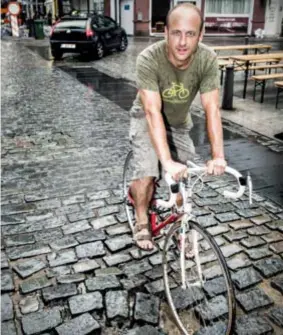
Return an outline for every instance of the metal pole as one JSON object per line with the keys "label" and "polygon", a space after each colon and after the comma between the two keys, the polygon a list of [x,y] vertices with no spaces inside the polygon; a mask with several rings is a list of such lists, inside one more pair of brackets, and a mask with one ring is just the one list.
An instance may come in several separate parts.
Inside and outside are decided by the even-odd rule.
{"label": "metal pole", "polygon": [[228,65],[226,68],[225,80],[223,92],[222,109],[227,110],[233,110],[233,97],[234,77],[234,68],[232,65]]}
{"label": "metal pole", "polygon": [[[245,45],[248,45],[249,43],[249,37],[247,36],[245,36]],[[248,53],[248,49],[245,49],[243,52],[244,55],[247,55]]]}

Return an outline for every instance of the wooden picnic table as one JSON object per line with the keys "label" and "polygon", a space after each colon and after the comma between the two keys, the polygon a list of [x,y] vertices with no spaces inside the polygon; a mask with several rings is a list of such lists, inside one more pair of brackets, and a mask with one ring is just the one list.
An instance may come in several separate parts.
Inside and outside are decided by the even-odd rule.
{"label": "wooden picnic table", "polygon": [[253,54],[245,55],[232,56],[229,58],[233,61],[234,65],[240,66],[244,66],[245,76],[244,83],[243,96],[244,100],[246,96],[246,91],[248,79],[249,69],[250,65],[254,62],[258,62],[261,60],[264,62],[278,62],[283,59],[283,51],[279,51],[275,53],[261,54],[257,54],[251,55]]}
{"label": "wooden picnic table", "polygon": [[220,51],[233,51],[231,50],[243,51],[243,53],[247,53],[249,49],[250,50],[254,50],[254,54],[268,52],[272,47],[271,45],[265,44],[248,44],[246,45],[235,45],[217,46],[213,46],[211,47],[215,52]]}

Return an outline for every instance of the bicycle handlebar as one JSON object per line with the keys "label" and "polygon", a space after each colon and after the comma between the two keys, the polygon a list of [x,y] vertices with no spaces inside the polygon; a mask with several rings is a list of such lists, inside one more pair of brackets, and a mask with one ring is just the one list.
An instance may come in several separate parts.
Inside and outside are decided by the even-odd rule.
{"label": "bicycle handlebar", "polygon": [[[229,190],[224,190],[223,195],[224,197],[233,199],[237,199],[241,197],[244,193],[246,186],[247,183],[246,178],[243,177],[241,173],[234,169],[230,167],[226,167],[224,172],[232,175],[236,178],[239,187],[237,192],[227,191]],[[165,201],[161,199],[158,199],[158,205],[159,205],[164,208],[168,209],[173,207],[176,202],[177,192],[173,192],[172,190],[172,186],[177,185],[178,187],[178,182],[176,182],[167,172],[165,175],[165,179],[168,185],[170,186],[171,194],[169,201]],[[191,163],[190,165],[194,167],[188,167],[188,174],[198,173],[205,172],[207,171],[207,167],[201,167]],[[251,181],[249,178],[248,182],[251,183]]]}

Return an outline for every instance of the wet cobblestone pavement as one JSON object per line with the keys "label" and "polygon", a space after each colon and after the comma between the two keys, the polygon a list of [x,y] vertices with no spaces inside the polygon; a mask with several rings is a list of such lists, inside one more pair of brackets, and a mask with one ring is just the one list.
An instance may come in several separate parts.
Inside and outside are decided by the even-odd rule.
{"label": "wet cobblestone pavement", "polygon": [[[124,86],[125,96],[115,95],[116,89],[102,86],[97,74],[92,82],[83,82],[78,69],[87,74],[89,63],[78,62],[73,66],[66,62],[60,67],[32,52],[22,44],[2,41],[2,200],[1,299],[2,335],[31,334],[130,334],[179,334],[171,320],[161,283],[161,262],[158,250],[140,255],[132,243],[123,208],[121,190],[122,164],[129,149],[128,134],[130,97],[135,91],[132,81]],[[235,335],[283,334],[283,210],[281,205],[269,199],[264,192],[255,195],[252,209],[246,199],[232,203],[220,195],[228,180],[213,179],[207,182],[203,191],[196,195],[194,199],[199,221],[218,240],[229,266],[236,289],[237,315]],[[259,156],[267,155],[267,160],[274,163],[273,181],[268,180],[266,170],[256,174],[260,186],[265,181],[269,187],[279,178],[282,155],[280,142],[260,136],[225,121],[225,144],[232,167],[241,168],[234,150],[228,148],[235,144],[239,148],[237,155],[243,155],[243,148],[258,152]],[[90,65],[113,77],[121,78],[120,71],[130,73],[133,53],[125,53],[125,69],[114,60],[122,55],[113,55]],[[194,136],[199,152],[206,158],[207,140],[203,135],[203,112],[195,107],[194,118],[196,126]],[[123,86],[125,82],[113,81],[113,85]],[[246,169],[253,168],[251,163]]]}

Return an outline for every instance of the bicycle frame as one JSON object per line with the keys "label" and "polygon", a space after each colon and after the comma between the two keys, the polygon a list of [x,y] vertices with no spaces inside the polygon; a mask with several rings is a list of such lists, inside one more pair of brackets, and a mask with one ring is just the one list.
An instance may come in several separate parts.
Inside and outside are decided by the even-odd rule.
{"label": "bicycle frame", "polygon": [[[169,224],[176,222],[178,219],[179,221],[184,214],[185,213],[179,213],[181,214],[176,213],[172,213],[163,221],[158,223],[158,213],[152,208],[154,208],[156,203],[156,199],[152,199],[149,208],[150,208],[149,213],[151,229],[153,237],[156,237],[160,235],[160,231],[166,226]],[[132,194],[128,193],[128,200],[133,207],[134,205],[134,200],[131,195]],[[157,182],[155,180],[154,185],[154,190],[153,194],[155,194],[156,189],[158,186]]]}

